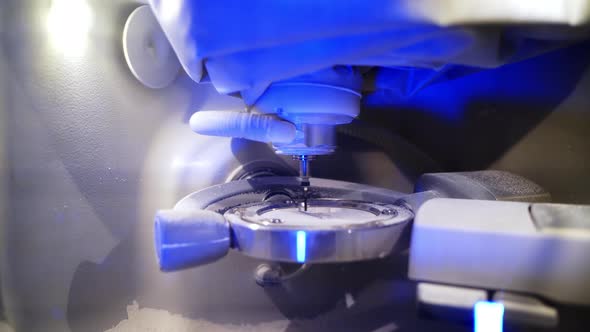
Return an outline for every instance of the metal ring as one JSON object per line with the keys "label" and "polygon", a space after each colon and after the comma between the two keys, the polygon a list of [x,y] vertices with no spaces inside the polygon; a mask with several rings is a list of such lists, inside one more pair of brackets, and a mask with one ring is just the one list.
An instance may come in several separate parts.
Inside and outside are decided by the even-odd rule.
{"label": "metal ring", "polygon": [[[305,212],[299,211],[297,203],[292,201],[254,203],[236,207],[227,211],[224,216],[230,222],[237,250],[249,256],[275,261],[305,263],[346,262],[383,258],[390,253],[400,236],[404,228],[413,217],[413,213],[403,207],[391,204],[333,199],[316,199],[309,202],[310,207],[330,210],[335,208],[342,215],[346,215],[348,210],[353,214],[353,209],[357,211],[355,216],[361,215],[364,219],[339,222],[324,222],[319,217],[317,224],[311,223]],[[296,219],[300,216],[308,219],[306,223],[298,223],[298,220],[284,220],[277,222],[275,215],[285,213],[288,218]]]}

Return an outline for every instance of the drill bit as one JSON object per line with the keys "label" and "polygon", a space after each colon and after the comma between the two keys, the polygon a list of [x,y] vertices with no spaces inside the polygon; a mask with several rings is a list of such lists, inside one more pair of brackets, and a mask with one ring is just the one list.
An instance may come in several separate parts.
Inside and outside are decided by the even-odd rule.
{"label": "drill bit", "polygon": [[308,208],[308,196],[310,183],[309,178],[309,168],[310,164],[311,156],[305,155],[300,155],[296,158],[299,159],[299,175],[300,183],[302,187],[303,191],[303,208],[306,212]]}

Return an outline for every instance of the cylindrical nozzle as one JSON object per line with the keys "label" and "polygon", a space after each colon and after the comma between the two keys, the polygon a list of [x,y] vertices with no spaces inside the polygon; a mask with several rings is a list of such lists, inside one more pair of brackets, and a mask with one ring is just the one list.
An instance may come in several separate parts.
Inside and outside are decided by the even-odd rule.
{"label": "cylindrical nozzle", "polygon": [[301,183],[302,186],[309,186],[310,168],[310,161],[314,159],[314,157],[313,156],[305,155],[300,155],[296,156],[293,156],[294,158],[299,160],[299,176]]}

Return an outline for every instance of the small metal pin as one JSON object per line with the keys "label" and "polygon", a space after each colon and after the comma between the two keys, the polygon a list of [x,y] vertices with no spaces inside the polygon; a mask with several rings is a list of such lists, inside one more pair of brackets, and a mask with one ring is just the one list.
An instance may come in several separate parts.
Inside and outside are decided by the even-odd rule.
{"label": "small metal pin", "polygon": [[304,186],[303,188],[304,196],[303,205],[304,211],[307,211],[308,209],[308,204],[307,200],[309,188],[308,186]]}
{"label": "small metal pin", "polygon": [[299,205],[299,211],[304,210],[302,211],[307,211],[306,206],[305,200],[304,200],[300,202]]}
{"label": "small metal pin", "polygon": [[294,158],[299,159],[299,173],[300,183],[302,187],[303,191],[303,210],[306,211],[308,210],[308,195],[310,183],[309,178],[309,166],[310,162],[313,158],[313,156],[304,155],[300,155]]}

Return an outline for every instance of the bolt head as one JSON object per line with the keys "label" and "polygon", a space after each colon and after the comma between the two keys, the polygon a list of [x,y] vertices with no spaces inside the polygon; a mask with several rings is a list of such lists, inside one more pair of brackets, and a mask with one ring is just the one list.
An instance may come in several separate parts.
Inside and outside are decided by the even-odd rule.
{"label": "bolt head", "polygon": [[381,211],[381,214],[386,215],[393,215],[397,212],[395,210],[388,208],[389,209],[385,209]]}

